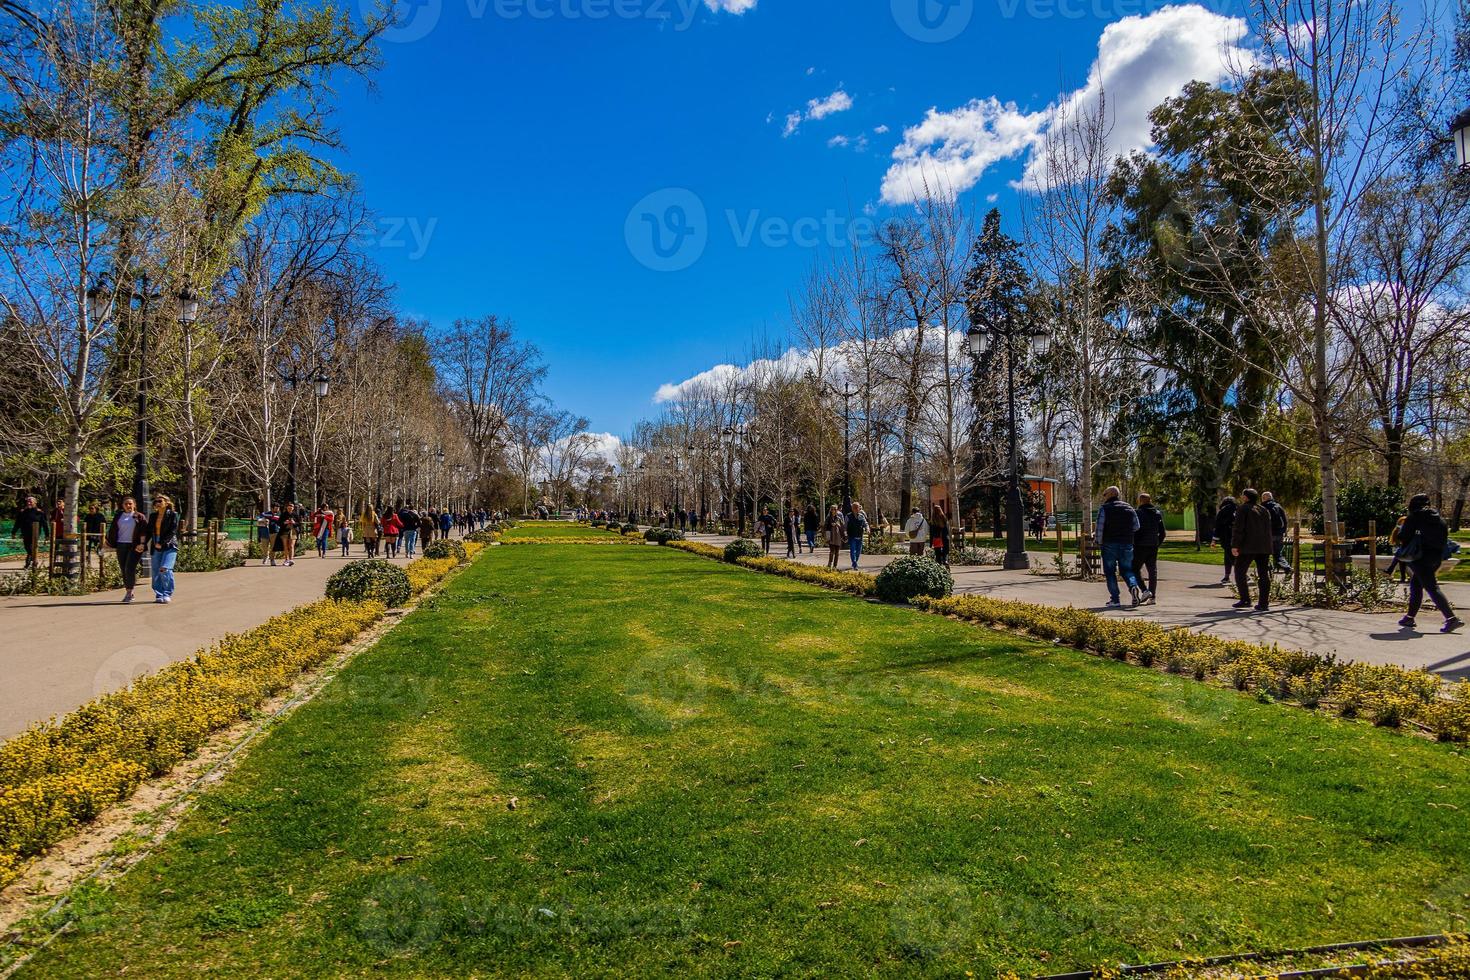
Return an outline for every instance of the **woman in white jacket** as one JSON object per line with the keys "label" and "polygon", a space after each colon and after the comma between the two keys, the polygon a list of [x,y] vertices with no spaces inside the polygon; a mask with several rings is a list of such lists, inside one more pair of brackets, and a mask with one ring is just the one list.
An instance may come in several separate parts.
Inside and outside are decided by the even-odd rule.
{"label": "woman in white jacket", "polygon": [[905,525],[904,530],[909,543],[909,553],[913,556],[922,556],[930,534],[929,524],[922,514],[921,509],[915,508]]}

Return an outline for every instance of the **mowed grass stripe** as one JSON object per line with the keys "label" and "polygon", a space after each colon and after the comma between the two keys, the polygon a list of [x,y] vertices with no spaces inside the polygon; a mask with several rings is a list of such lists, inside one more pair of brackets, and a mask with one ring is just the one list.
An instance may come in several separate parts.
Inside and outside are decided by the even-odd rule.
{"label": "mowed grass stripe", "polygon": [[462,574],[280,728],[204,800],[162,850],[129,874],[31,967],[30,976],[256,971],[268,975],[646,975],[653,973],[838,975],[1033,972],[1090,964],[1445,930],[1465,914],[1470,870],[1465,761],[1454,749],[1249,699],[1204,685],[655,548],[499,548]]}

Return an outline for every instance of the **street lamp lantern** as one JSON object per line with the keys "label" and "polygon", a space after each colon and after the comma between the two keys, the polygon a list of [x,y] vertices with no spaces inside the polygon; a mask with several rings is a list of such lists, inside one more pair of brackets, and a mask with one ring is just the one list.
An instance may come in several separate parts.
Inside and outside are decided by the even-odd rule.
{"label": "street lamp lantern", "polygon": [[87,290],[85,296],[89,318],[95,323],[106,322],[111,316],[113,304],[113,291],[102,282]]}
{"label": "street lamp lantern", "polygon": [[330,379],[326,372],[322,371],[317,377],[315,381],[315,391],[316,397],[320,399],[327,397],[330,387]]}
{"label": "street lamp lantern", "polygon": [[986,332],[977,325],[972,325],[967,332],[967,343],[969,352],[973,358],[978,360],[984,355],[986,348]]}
{"label": "street lamp lantern", "polygon": [[200,305],[200,295],[191,287],[187,286],[178,294],[179,310],[179,322],[186,326],[194,324],[198,320]]}
{"label": "street lamp lantern", "polygon": [[441,447],[437,451],[436,457],[438,463],[441,467],[445,463],[446,457],[445,450]]}
{"label": "street lamp lantern", "polygon": [[1462,169],[1470,169],[1470,109],[1466,109],[1451,121],[1451,135],[1455,145],[1457,165]]}

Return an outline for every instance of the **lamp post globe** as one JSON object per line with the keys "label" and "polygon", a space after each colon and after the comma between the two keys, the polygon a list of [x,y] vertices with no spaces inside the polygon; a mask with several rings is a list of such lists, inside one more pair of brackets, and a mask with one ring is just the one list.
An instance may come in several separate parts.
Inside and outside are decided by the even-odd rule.
{"label": "lamp post globe", "polygon": [[1450,124],[1451,136],[1455,146],[1457,166],[1463,171],[1470,170],[1470,108],[1468,108],[1453,119]]}

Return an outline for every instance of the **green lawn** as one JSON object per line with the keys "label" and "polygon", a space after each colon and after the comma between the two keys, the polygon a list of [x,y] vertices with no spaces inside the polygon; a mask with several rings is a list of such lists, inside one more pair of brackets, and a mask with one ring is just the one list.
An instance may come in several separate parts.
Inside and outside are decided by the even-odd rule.
{"label": "green lawn", "polygon": [[618,532],[613,532],[603,528],[563,521],[539,522],[532,521],[520,523],[501,534],[502,540],[511,541],[541,539],[545,540],[608,537],[618,536]]}
{"label": "green lawn", "polygon": [[104,895],[88,897],[81,920],[20,975],[38,977],[250,975],[940,975],[1049,972],[1101,963],[1463,929],[1470,906],[1470,780],[1460,751],[1126,665],[661,549],[548,546],[492,549],[254,748],[237,770],[207,792],[168,841]]}

